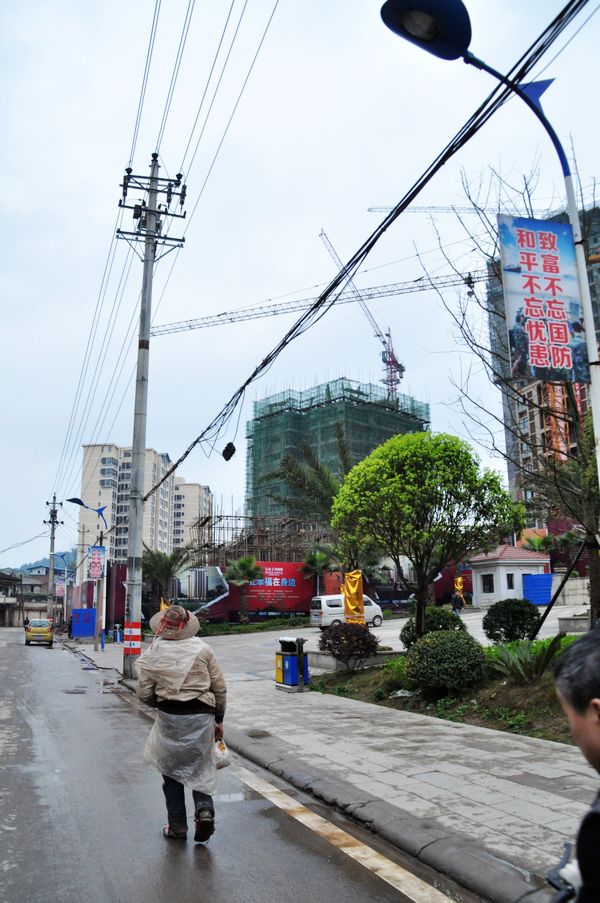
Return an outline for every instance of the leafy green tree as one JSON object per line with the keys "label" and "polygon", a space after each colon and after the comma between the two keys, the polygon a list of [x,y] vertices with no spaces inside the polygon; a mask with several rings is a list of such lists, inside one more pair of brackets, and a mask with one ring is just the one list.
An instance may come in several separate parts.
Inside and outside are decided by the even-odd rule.
{"label": "leafy green tree", "polygon": [[254,556],[248,555],[228,562],[225,574],[226,580],[231,583],[240,588],[240,623],[248,623],[249,618],[248,613],[247,594],[249,584],[258,579],[262,578],[263,574],[262,568],[258,565]]}
{"label": "leafy green tree", "polygon": [[[428,587],[440,571],[451,561],[461,561],[471,552],[491,547],[513,531],[521,529],[523,520],[522,506],[515,504],[503,488],[498,473],[481,469],[476,455],[465,442],[454,436],[424,432],[395,436],[376,449],[349,473],[334,502],[332,524],[343,535],[358,539],[370,536],[395,563],[399,580],[417,597],[416,636],[423,636]],[[402,555],[410,561],[415,575],[413,583],[403,574],[401,563]]]}
{"label": "leafy green tree", "polygon": [[166,597],[171,580],[180,572],[187,567],[193,566],[195,556],[192,547],[183,547],[170,554],[153,550],[144,544],[142,564],[143,579],[151,583],[150,604],[146,617],[150,617],[159,610],[161,598]]}

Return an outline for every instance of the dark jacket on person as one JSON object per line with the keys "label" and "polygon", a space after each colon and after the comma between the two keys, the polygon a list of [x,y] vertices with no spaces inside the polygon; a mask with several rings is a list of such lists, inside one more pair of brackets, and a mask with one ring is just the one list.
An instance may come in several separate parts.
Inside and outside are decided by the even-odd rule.
{"label": "dark jacket on person", "polygon": [[576,899],[578,903],[599,903],[600,896],[600,792],[581,823],[577,839],[576,849],[577,859],[582,880],[582,885]]}

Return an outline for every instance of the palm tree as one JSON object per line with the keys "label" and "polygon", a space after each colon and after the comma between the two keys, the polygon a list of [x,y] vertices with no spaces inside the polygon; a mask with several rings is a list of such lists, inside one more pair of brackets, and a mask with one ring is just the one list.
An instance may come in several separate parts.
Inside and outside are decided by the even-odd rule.
{"label": "palm tree", "polygon": [[335,470],[322,463],[309,442],[300,443],[299,450],[301,458],[288,453],[283,456],[277,468],[262,479],[267,482],[280,481],[291,491],[288,495],[269,493],[270,497],[284,507],[288,514],[296,515],[300,514],[326,524],[330,522],[332,504],[346,475],[350,471],[352,464],[343,424],[339,422],[336,424],[337,446],[337,460]]}
{"label": "palm tree", "polygon": [[188,546],[176,550],[170,554],[153,550],[144,544],[142,564],[143,579],[150,582],[152,586],[150,612],[150,617],[159,610],[161,600],[168,592],[170,582],[179,572],[193,563],[194,557],[194,551]]}
{"label": "palm tree", "polygon": [[320,594],[320,577],[325,573],[336,569],[336,566],[332,564],[330,553],[322,550],[315,550],[312,552],[308,553],[304,562],[300,569],[301,573],[308,579],[313,577],[316,581],[316,595]]}
{"label": "palm tree", "polygon": [[521,547],[526,550],[540,553],[550,551],[554,548],[554,540],[552,536],[542,536],[530,535],[525,541]]}
{"label": "palm tree", "polygon": [[259,579],[263,576],[262,568],[258,565],[254,556],[248,555],[228,562],[225,574],[226,580],[240,588],[240,623],[248,623],[248,610],[247,599],[248,585],[252,582]]}

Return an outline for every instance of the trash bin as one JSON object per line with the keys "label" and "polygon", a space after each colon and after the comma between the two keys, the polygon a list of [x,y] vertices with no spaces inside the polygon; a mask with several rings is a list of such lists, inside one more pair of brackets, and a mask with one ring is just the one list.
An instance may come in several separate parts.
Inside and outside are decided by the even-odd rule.
{"label": "trash bin", "polygon": [[122,642],[123,638],[122,625],[118,624],[114,624],[113,629],[113,640],[116,644]]}
{"label": "trash bin", "polygon": [[280,651],[275,654],[275,676],[276,686],[282,689],[288,689],[293,688],[298,690],[309,687],[308,658],[305,654],[303,648],[305,640],[294,637],[279,637]]}

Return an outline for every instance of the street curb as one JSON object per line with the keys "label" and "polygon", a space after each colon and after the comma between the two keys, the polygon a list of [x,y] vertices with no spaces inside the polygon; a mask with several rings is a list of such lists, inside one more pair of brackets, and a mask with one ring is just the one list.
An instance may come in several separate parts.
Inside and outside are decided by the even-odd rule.
{"label": "street curb", "polygon": [[[500,858],[427,820],[418,818],[378,798],[374,798],[343,779],[332,778],[330,773],[316,765],[307,766],[297,761],[294,749],[291,745],[258,728],[242,729],[234,727],[228,721],[226,729],[227,743],[235,752],[354,820],[395,847],[441,874],[454,880],[458,885],[492,903],[551,903],[555,895],[540,876]],[[122,678],[120,683],[135,694],[137,681]]]}
{"label": "street curb", "polygon": [[412,857],[456,881],[459,885],[493,903],[518,903],[525,898],[530,903],[550,903],[555,894],[544,885],[543,878],[503,860],[427,821],[408,814],[402,815],[397,807],[371,796],[342,779],[332,778],[330,774],[317,766],[310,766],[310,771],[295,759],[293,747],[261,730],[235,728],[228,723],[226,733],[227,743],[234,751],[316,798],[337,809]]}

